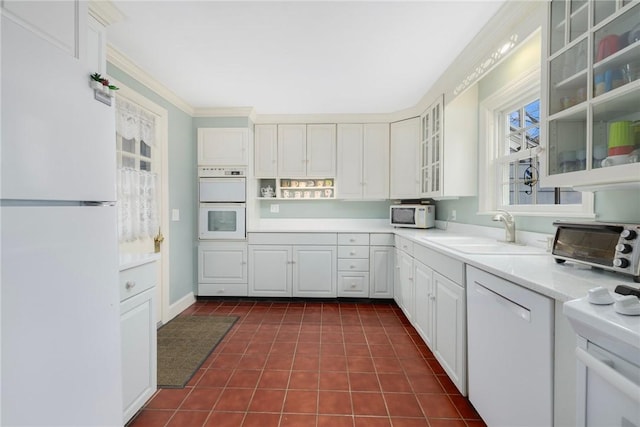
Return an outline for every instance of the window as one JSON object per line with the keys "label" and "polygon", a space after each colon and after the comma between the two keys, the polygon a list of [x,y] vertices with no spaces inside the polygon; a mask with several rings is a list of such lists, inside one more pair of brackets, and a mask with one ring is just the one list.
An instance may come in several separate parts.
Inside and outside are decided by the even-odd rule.
{"label": "window", "polygon": [[519,215],[592,216],[593,211],[592,193],[581,193],[568,188],[546,188],[540,186],[539,177],[545,166],[544,141],[540,137],[540,89],[539,69],[485,99],[481,106],[481,134],[480,165],[482,170],[479,188],[480,211],[489,213],[498,209],[503,209]]}

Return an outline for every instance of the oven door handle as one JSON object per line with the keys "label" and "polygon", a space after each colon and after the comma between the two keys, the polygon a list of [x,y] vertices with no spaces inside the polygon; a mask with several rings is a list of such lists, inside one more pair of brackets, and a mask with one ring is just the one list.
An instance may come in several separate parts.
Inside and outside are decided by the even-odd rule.
{"label": "oven door handle", "polygon": [[638,404],[640,404],[640,386],[639,386],[619,373],[604,362],[595,357],[580,347],[576,347],[576,355],[578,359],[586,365],[588,369],[591,369],[609,383],[622,392]]}

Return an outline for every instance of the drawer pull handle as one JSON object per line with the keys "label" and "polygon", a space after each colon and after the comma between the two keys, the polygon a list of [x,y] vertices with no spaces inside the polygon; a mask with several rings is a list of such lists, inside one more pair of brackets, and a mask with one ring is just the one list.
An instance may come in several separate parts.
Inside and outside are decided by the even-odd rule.
{"label": "drawer pull handle", "polygon": [[128,291],[129,290],[136,286],[136,282],[134,281],[127,281],[125,285],[125,287]]}

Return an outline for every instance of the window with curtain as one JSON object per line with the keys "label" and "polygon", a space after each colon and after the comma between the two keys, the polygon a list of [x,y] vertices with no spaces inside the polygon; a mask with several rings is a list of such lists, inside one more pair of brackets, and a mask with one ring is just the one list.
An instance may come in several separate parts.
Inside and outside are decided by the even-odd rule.
{"label": "window with curtain", "polygon": [[153,238],[158,232],[157,197],[157,174],[153,172],[154,158],[156,149],[155,140],[156,119],[154,115],[136,104],[121,97],[116,97],[116,148],[118,169],[117,174],[117,195],[119,239],[121,243],[130,242],[141,239]]}

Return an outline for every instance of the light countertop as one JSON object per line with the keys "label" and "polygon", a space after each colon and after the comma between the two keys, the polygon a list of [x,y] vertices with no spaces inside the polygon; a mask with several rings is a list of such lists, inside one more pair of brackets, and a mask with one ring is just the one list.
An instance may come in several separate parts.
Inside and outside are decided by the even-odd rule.
{"label": "light countertop", "polygon": [[[504,237],[503,228],[485,227],[462,224],[437,222],[438,228],[423,230],[403,228],[393,228],[384,220],[310,220],[277,221],[261,221],[260,226],[249,230],[249,232],[309,232],[392,233],[439,252],[460,260],[465,263],[513,282],[519,285],[561,302],[583,297],[589,289],[599,286],[614,290],[617,285],[624,284],[637,287],[630,276],[596,269],[576,263],[557,264],[551,254],[546,251],[547,239],[554,236],[539,233],[517,232],[518,241],[537,249],[535,254],[472,254],[459,251],[436,239],[441,236],[477,237],[479,241],[498,240]],[[434,241],[429,241],[430,237],[435,237]]]}
{"label": "light countertop", "polygon": [[136,267],[145,264],[159,260],[161,256],[160,253],[121,253],[119,261],[119,271],[121,271]]}

